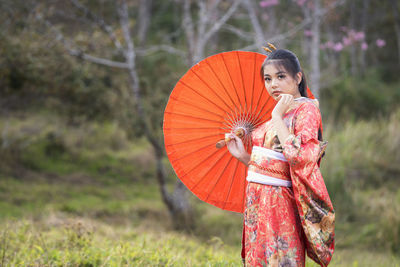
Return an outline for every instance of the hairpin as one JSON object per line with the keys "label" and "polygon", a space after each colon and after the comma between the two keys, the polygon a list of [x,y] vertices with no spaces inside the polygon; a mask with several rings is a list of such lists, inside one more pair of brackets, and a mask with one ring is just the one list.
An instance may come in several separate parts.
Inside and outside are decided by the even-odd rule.
{"label": "hairpin", "polygon": [[276,50],[277,49],[273,44],[269,43],[268,42],[268,46],[273,50]]}
{"label": "hairpin", "polygon": [[268,48],[263,46],[262,48],[267,52],[272,53],[272,51]]}
{"label": "hairpin", "polygon": [[263,46],[262,48],[266,51],[270,53],[272,53],[272,50],[276,50],[277,49],[273,44],[269,43],[267,43],[270,48],[266,47]]}

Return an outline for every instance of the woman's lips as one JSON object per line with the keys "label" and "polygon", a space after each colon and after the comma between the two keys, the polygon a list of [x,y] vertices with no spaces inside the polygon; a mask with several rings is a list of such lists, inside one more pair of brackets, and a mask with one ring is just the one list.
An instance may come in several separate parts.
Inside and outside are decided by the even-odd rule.
{"label": "woman's lips", "polygon": [[275,91],[277,92],[273,92],[273,96],[277,96],[276,97],[280,95],[282,92],[280,91]]}

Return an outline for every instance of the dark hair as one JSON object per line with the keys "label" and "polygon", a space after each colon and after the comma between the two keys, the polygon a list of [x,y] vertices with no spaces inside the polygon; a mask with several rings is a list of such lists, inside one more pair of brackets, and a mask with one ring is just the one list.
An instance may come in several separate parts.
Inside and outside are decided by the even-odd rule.
{"label": "dark hair", "polygon": [[307,97],[307,84],[305,76],[303,70],[301,69],[299,61],[296,55],[292,52],[288,50],[284,49],[278,49],[271,52],[267,57],[263,63],[261,67],[261,71],[260,71],[262,78],[264,75],[264,67],[269,64],[273,64],[279,67],[283,67],[294,79],[297,73],[300,72],[302,73],[302,79],[300,83],[298,88],[301,96]]}

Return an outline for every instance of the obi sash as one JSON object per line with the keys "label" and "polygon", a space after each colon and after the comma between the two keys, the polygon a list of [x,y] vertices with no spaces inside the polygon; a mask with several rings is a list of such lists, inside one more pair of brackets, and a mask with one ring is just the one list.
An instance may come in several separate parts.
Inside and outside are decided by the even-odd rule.
{"label": "obi sash", "polygon": [[258,146],[253,146],[246,180],[249,182],[253,182],[267,185],[278,186],[291,187],[292,185],[290,174],[290,168],[288,163],[286,159],[283,154],[270,149]]}

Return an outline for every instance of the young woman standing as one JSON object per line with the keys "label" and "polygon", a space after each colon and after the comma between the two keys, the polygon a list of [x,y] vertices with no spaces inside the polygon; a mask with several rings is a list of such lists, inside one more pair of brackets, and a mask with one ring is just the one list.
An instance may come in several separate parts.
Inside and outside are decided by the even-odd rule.
{"label": "young woman standing", "polygon": [[305,252],[311,258],[322,266],[328,266],[334,250],[334,211],[319,168],[320,159],[325,147],[321,137],[322,122],[317,102],[307,97],[306,91],[307,87],[305,78],[296,55],[288,50],[278,49],[269,54],[261,67],[261,73],[265,81],[266,90],[278,102],[272,112],[272,118],[252,132],[253,149],[251,154],[247,153],[241,139],[232,133],[227,146],[231,154],[248,167],[246,198],[246,204],[244,216],[244,222],[242,256],[246,266],[305,266]]}

